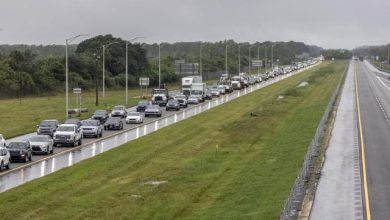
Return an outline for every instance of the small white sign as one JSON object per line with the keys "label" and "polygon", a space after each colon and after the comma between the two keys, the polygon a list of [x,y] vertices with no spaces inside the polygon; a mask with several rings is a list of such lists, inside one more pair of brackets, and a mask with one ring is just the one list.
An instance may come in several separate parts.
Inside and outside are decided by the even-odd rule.
{"label": "small white sign", "polygon": [[73,88],[73,93],[77,94],[81,94],[81,90],[82,92],[81,88]]}
{"label": "small white sign", "polygon": [[142,86],[149,86],[149,77],[140,77],[139,80],[139,85]]}

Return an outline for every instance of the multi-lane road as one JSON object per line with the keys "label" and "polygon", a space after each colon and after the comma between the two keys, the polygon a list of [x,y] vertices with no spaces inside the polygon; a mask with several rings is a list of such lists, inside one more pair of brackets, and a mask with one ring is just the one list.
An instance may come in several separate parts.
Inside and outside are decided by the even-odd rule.
{"label": "multi-lane road", "polygon": [[379,71],[366,61],[362,62],[355,61],[356,87],[358,118],[358,123],[360,138],[362,170],[363,176],[364,195],[365,213],[368,219],[390,219],[390,126],[390,93],[390,83],[389,78],[390,74]]}

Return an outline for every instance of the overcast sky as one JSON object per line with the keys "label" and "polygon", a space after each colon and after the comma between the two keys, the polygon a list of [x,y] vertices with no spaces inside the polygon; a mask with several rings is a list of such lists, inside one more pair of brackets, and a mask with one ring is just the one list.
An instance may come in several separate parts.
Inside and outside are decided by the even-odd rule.
{"label": "overcast sky", "polygon": [[0,0],[0,44],[64,44],[65,38],[86,33],[92,36],[109,33],[121,38],[128,39],[138,36],[144,36],[143,42],[214,41],[233,39],[238,42],[275,41],[299,41],[328,48],[352,48],[363,45],[372,45],[390,43],[390,0],[384,0],[273,0],[137,0]]}

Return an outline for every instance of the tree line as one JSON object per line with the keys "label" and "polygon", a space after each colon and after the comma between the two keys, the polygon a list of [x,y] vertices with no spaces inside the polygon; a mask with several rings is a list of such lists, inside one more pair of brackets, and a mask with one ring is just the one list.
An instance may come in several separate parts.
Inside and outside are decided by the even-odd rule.
{"label": "tree line", "polygon": [[[174,60],[184,59],[188,62],[198,63],[202,49],[202,70],[211,72],[225,69],[225,49],[228,48],[228,67],[230,72],[238,72],[238,47],[240,47],[241,63],[242,68],[249,65],[249,50],[251,54],[251,58],[265,60],[265,52],[269,63],[271,58],[271,44],[273,46],[274,65],[282,65],[301,60],[297,55],[305,54],[309,56],[317,56],[321,54],[322,48],[315,46],[306,45],[300,42],[286,42],[238,43],[230,40],[215,42],[192,42],[164,43],[160,44],[161,52],[161,74],[163,83],[176,82],[180,77],[175,74]],[[65,45],[57,45],[37,46],[33,45],[0,45],[0,98],[32,95],[40,95],[63,92],[65,88]],[[101,86],[102,76],[102,46],[116,41],[105,49],[105,85],[110,89],[120,89],[124,87],[126,82],[125,69],[125,52],[126,40],[108,35],[100,35],[83,41],[77,45],[69,45],[69,88],[80,87],[84,90],[94,90],[96,78]],[[143,76],[149,77],[151,85],[158,85],[158,44],[130,44],[128,46],[128,69],[130,86],[138,86],[138,77]]]}

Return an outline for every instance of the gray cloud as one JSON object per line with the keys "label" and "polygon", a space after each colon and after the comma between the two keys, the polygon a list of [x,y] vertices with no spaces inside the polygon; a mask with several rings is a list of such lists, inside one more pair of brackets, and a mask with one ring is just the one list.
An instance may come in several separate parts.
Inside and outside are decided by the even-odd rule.
{"label": "gray cloud", "polygon": [[92,36],[109,33],[124,38],[131,38],[135,36],[145,36],[144,42],[217,41],[225,39],[233,39],[241,42],[269,41],[286,41],[293,40],[321,46],[328,48],[351,48],[361,45],[384,44],[389,42],[389,35],[390,29],[388,29],[390,1],[382,0],[371,1],[355,0],[272,0],[223,0],[85,0],[0,0],[0,30],[0,44],[6,43],[11,44],[23,43],[28,44],[63,44],[65,38],[77,34],[86,33]]}

